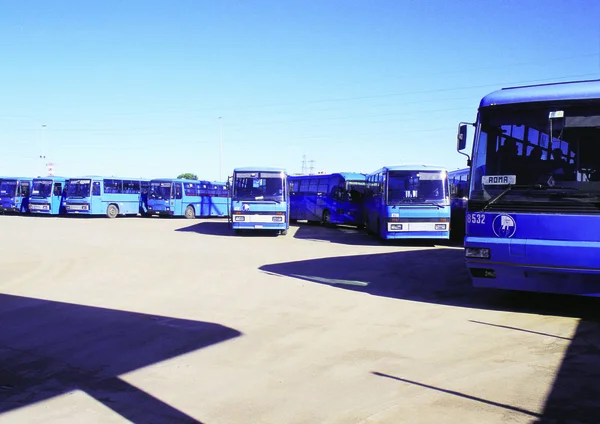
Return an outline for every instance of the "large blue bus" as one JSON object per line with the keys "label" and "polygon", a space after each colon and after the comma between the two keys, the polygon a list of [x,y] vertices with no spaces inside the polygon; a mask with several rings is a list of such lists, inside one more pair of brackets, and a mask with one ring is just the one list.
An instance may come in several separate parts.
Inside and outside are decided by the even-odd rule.
{"label": "large blue bus", "polygon": [[425,165],[404,165],[402,166],[386,166],[368,175],[364,204],[365,227],[370,234],[374,233],[383,239],[414,239],[418,238],[435,239],[449,239],[450,229],[450,204],[447,172],[445,168]]}
{"label": "large blue bus", "polygon": [[475,125],[467,212],[465,246],[466,265],[475,286],[528,291],[597,296],[600,292],[600,142],[600,80],[505,88],[486,95],[480,102],[476,123],[459,125],[457,148],[459,152],[466,148],[467,126]]}
{"label": "large blue bus", "polygon": [[183,179],[164,178],[150,180],[150,190],[148,196],[148,211],[149,215],[183,217],[190,219],[198,217],[227,217],[229,197],[226,183]]}
{"label": "large blue bus", "polygon": [[42,177],[34,178],[32,182],[32,188],[29,203],[29,211],[33,213],[49,215],[60,215],[65,214],[65,204],[67,189],[67,185],[68,179],[63,177],[48,176],[50,177]]}
{"label": "large blue bus", "polygon": [[362,202],[365,190],[366,178],[365,174],[345,172],[340,173],[294,176],[288,176],[290,196],[290,220],[306,220],[310,222],[319,222],[326,225],[332,224],[339,225],[350,225],[362,227],[364,220],[362,216],[363,208]]}
{"label": "large blue bus", "polygon": [[29,212],[28,206],[31,192],[32,178],[22,177],[3,177],[0,181],[0,212],[8,212],[25,213]]}
{"label": "large blue bus", "polygon": [[448,172],[449,187],[451,203],[451,236],[456,239],[459,238],[464,238],[465,232],[465,222],[467,203],[469,168],[464,168]]}
{"label": "large blue bus", "polygon": [[229,218],[231,228],[237,233],[243,230],[253,230],[258,229],[276,231],[283,235],[287,234],[289,227],[289,195],[286,170],[282,168],[257,167],[234,168],[232,179],[231,208]]}
{"label": "large blue bus", "polygon": [[142,187],[146,180],[139,178],[127,178],[92,176],[70,178],[65,203],[66,214],[73,214],[95,216],[104,215],[110,218],[115,218],[120,215],[137,215],[143,207]]}

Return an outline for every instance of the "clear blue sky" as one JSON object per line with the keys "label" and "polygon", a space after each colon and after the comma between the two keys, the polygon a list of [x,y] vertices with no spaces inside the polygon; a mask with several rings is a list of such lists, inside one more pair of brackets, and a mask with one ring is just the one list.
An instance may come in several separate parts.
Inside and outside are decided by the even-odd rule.
{"label": "clear blue sky", "polygon": [[38,157],[44,143],[46,156],[55,163],[55,173],[66,176],[88,174],[156,177],[195,171],[203,179],[219,179],[219,115],[223,125],[223,179],[236,166],[261,165],[286,167],[289,172],[300,172],[303,154],[315,161],[315,170],[371,172],[381,166],[413,162],[439,164],[454,169],[465,165],[464,158],[455,152],[457,122],[474,120],[480,97],[502,86],[600,77],[600,2],[577,0],[362,1],[230,0],[152,1],[4,0],[0,1],[0,175],[38,175],[42,168]]}

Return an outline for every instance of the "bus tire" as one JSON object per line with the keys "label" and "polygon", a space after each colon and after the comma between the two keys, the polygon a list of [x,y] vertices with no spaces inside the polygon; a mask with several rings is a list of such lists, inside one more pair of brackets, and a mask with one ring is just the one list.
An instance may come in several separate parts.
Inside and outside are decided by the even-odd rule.
{"label": "bus tire", "polygon": [[119,209],[117,205],[113,204],[109,204],[107,208],[107,210],[106,214],[108,218],[113,219],[117,217],[119,213]]}
{"label": "bus tire", "polygon": [[285,236],[286,234],[287,236],[288,230],[282,230],[281,229],[280,234]]}
{"label": "bus tire", "polygon": [[323,211],[322,220],[322,224],[325,226],[330,226],[331,224],[331,219],[329,209],[328,211],[327,209]]}
{"label": "bus tire", "polygon": [[185,214],[185,218],[189,219],[193,219],[197,216],[195,216],[195,211],[193,207],[194,206],[189,205],[186,207]]}

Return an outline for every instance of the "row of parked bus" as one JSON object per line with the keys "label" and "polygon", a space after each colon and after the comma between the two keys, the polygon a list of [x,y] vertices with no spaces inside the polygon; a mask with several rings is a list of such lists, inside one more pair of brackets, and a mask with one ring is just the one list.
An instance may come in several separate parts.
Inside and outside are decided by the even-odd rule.
{"label": "row of parked bus", "polygon": [[0,177],[0,212],[26,213],[48,215],[70,215],[107,216],[114,219],[118,216],[139,215],[147,216],[151,215],[184,216],[188,218],[203,217],[225,217],[228,213],[229,196],[226,183],[195,180],[171,179],[142,179],[94,176],[73,178],[53,177],[34,178]]}
{"label": "row of parked bus", "polygon": [[128,215],[202,217],[230,217],[231,226],[235,231],[251,229],[270,229],[286,233],[290,222],[302,220],[330,225],[349,225],[362,228],[385,239],[402,238],[449,238],[451,226],[464,227],[464,213],[451,212],[459,190],[455,187],[459,177],[455,171],[448,173],[443,167],[409,166],[384,167],[371,174],[345,172],[323,175],[288,176],[283,168],[237,168],[227,183],[195,180],[171,179],[139,179],[95,176],[72,178],[54,177],[22,178],[0,177],[0,211],[52,215],[102,215],[112,218]]}
{"label": "row of parked bus", "polygon": [[383,239],[415,238],[448,239],[451,232],[458,237],[464,236],[466,200],[464,196],[466,189],[468,169],[448,172],[445,168],[425,165],[385,166],[370,174],[344,172],[322,175],[287,175],[283,168],[235,168],[231,181],[232,212],[230,218],[230,225],[235,231],[259,229],[276,230],[285,235],[290,222],[302,220],[330,225],[348,225],[363,228]]}

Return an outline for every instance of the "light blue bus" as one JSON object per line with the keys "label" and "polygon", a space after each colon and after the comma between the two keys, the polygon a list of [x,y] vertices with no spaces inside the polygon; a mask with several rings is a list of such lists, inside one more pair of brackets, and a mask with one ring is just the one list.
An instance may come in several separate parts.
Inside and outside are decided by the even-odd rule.
{"label": "light blue bus", "polygon": [[0,212],[27,213],[29,212],[28,206],[31,192],[32,178],[22,177],[3,177],[0,181]]}
{"label": "light blue bus", "polygon": [[286,170],[282,168],[257,167],[234,168],[232,179],[231,209],[229,217],[230,226],[237,234],[242,230],[267,230],[276,231],[285,236],[289,228],[289,195]]}
{"label": "light blue bus", "polygon": [[363,211],[363,199],[366,183],[366,175],[361,173],[341,172],[340,173],[294,176],[288,176],[290,196],[290,220],[306,220],[310,222],[319,222],[325,225],[349,225],[362,227],[364,220],[362,215]]}
{"label": "light blue bus", "polygon": [[115,218],[120,215],[137,215],[143,207],[142,186],[146,180],[139,178],[127,178],[92,176],[69,178],[65,208],[67,214],[79,215],[98,216],[104,215],[110,218]]}
{"label": "light blue bus", "polygon": [[468,186],[469,168],[465,168],[461,169],[455,170],[448,172],[449,187],[451,203],[451,236],[456,239],[460,238],[464,238],[465,232],[465,220],[467,204]]}
{"label": "light blue bus", "polygon": [[490,93],[480,101],[476,124],[459,124],[457,150],[461,153],[466,147],[467,126],[475,125],[466,222],[465,253],[467,266],[474,286],[527,291],[599,296],[600,289],[600,80],[595,80],[506,88]]}
{"label": "light blue bus", "polygon": [[198,217],[224,217],[228,215],[229,201],[229,192],[226,183],[214,182],[199,180],[194,180],[167,178],[150,180],[150,188],[148,196],[148,214],[158,216],[184,217],[191,219]]}
{"label": "light blue bus", "polygon": [[449,239],[450,231],[450,218],[451,214],[447,173],[446,169],[442,167],[423,165],[404,165],[400,166],[386,166],[368,175],[364,204],[365,227],[369,233],[376,234],[383,239]]}
{"label": "light blue bus", "polygon": [[29,211],[32,213],[48,215],[62,215],[66,213],[65,204],[68,178],[60,177],[50,176],[52,177],[42,177],[34,178],[32,182],[32,188],[29,203]]}

